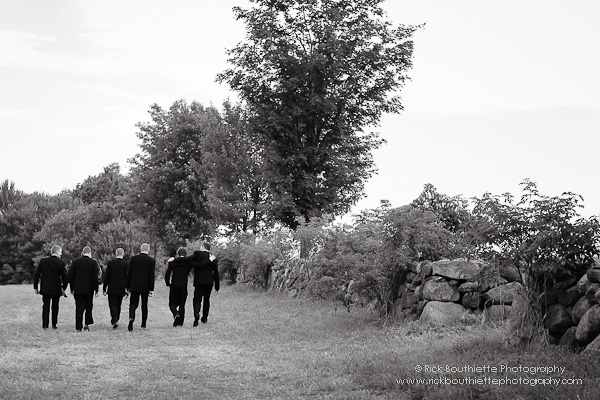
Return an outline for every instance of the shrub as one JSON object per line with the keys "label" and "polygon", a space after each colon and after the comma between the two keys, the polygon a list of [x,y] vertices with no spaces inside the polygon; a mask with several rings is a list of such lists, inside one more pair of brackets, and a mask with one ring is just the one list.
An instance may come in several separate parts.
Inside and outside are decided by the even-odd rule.
{"label": "shrub", "polygon": [[279,250],[270,244],[265,242],[257,242],[259,243],[245,244],[241,245],[240,262],[246,282],[247,280],[258,286],[266,288],[271,269],[275,260],[281,257]]}

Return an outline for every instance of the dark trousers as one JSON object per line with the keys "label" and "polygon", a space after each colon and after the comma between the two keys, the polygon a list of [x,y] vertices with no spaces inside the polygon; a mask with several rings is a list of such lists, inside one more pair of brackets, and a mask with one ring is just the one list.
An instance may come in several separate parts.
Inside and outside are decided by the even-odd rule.
{"label": "dark trousers", "polygon": [[60,295],[53,296],[47,295],[42,295],[43,299],[42,312],[42,324],[43,328],[48,328],[49,324],[50,308],[52,309],[52,325],[55,326],[57,325],[57,321],[59,309],[59,305]]}
{"label": "dark trousers", "polygon": [[111,318],[111,325],[113,325],[119,321],[121,312],[122,302],[124,296],[120,295],[108,294],[108,302]]}
{"label": "dark trousers", "polygon": [[135,314],[139,304],[140,296],[141,300],[142,321],[141,326],[145,328],[148,315],[148,299],[149,293],[130,292],[130,297],[129,316],[130,320],[135,320]]}
{"label": "dark trousers", "polygon": [[81,330],[83,327],[83,323],[84,311],[85,313],[85,326],[94,324],[92,313],[93,305],[93,295],[76,294],[74,295],[76,306],[75,312],[76,316],[76,330]]}
{"label": "dark trousers", "polygon": [[205,321],[207,320],[209,314],[210,304],[210,295],[212,290],[213,284],[200,284],[195,287],[194,294],[193,302],[194,312],[195,317],[199,317],[201,307],[202,305],[202,320]]}
{"label": "dark trousers", "polygon": [[169,306],[174,318],[178,313],[179,317],[178,324],[183,325],[185,313],[185,305],[187,298],[188,294],[187,287],[177,287],[171,286],[169,294]]}

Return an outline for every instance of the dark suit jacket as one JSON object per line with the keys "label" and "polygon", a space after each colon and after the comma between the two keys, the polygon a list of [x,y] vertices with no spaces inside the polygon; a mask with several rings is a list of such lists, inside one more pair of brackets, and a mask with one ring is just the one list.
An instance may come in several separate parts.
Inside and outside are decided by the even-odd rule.
{"label": "dark suit jacket", "polygon": [[126,279],[128,267],[128,262],[118,258],[108,261],[104,276],[103,291],[111,295],[118,295],[123,296],[125,295]]}
{"label": "dark suit jacket", "polygon": [[34,275],[34,289],[38,290],[38,284],[41,277],[41,286],[39,293],[43,295],[56,296],[61,295],[63,290],[67,289],[68,282],[65,262],[55,256],[50,256],[40,260],[39,264]]}
{"label": "dark suit jacket", "polygon": [[203,251],[195,251],[191,258],[195,262],[194,267],[194,286],[197,286],[201,284],[214,284],[214,288],[218,291],[220,288],[220,281],[218,269],[218,260],[210,261],[210,253]]}
{"label": "dark suit jacket", "polygon": [[147,254],[141,253],[130,258],[126,279],[126,288],[132,292],[147,293],[150,291],[154,291],[155,275],[155,260]]}
{"label": "dark suit jacket", "polygon": [[70,287],[74,294],[91,295],[98,291],[99,285],[99,266],[96,260],[86,256],[83,256],[75,260],[74,259],[68,274]]}
{"label": "dark suit jacket", "polygon": [[187,288],[188,282],[188,277],[192,268],[193,268],[194,264],[191,260],[189,261],[174,262],[175,260],[179,260],[184,257],[179,257],[168,263],[167,270],[165,274],[165,282],[167,286],[177,287],[182,288]]}

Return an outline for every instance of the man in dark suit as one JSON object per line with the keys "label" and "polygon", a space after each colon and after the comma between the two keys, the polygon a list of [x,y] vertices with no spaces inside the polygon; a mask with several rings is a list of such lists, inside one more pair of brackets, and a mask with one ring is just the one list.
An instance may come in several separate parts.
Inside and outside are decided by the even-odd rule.
{"label": "man in dark suit", "polygon": [[111,318],[111,324],[115,330],[118,326],[118,322],[120,318],[123,297],[126,295],[125,286],[126,288],[126,278],[128,266],[127,262],[123,260],[124,254],[124,250],[121,248],[116,248],[115,255],[116,258],[108,262],[105,270],[103,286],[103,294],[108,296],[108,301]]}
{"label": "man in dark suit", "polygon": [[194,296],[193,300],[194,312],[194,327],[198,326],[198,320],[200,317],[200,311],[202,307],[202,313],[201,322],[206,324],[209,313],[210,305],[210,297],[213,286],[218,294],[220,287],[220,280],[218,270],[218,261],[215,256],[209,253],[211,245],[207,242],[203,242],[200,251],[195,252],[191,259],[196,262],[194,265]]}
{"label": "man in dark suit", "polygon": [[155,274],[155,260],[148,255],[150,248],[149,244],[145,243],[141,245],[141,253],[132,257],[129,262],[126,278],[126,289],[130,294],[129,319],[128,330],[132,332],[135,315],[141,297],[142,302],[141,306],[142,312],[142,317],[141,328],[145,330],[148,314],[148,297],[152,295],[154,290]]}
{"label": "man in dark suit", "polygon": [[[61,296],[65,294],[65,290],[68,284],[66,268],[65,262],[60,259],[62,252],[62,248],[54,244],[51,249],[51,256],[41,259],[35,272],[33,285],[36,294],[41,294],[43,299],[42,316],[42,325],[43,329],[47,329],[49,325],[50,304],[52,306],[52,328],[57,330],[57,321],[59,309],[59,301]],[[38,292],[38,284],[41,278],[41,287]]]}
{"label": "man in dark suit", "polygon": [[[93,295],[98,296],[99,282],[99,266],[97,261],[92,258],[90,246],[85,246],[82,251],[82,257],[78,258],[74,260],[68,273],[71,292],[74,296],[76,305],[76,329],[79,333],[82,329],[89,331],[89,325],[94,323],[92,314],[93,304]],[[85,327],[83,327],[83,320],[85,310]]]}
{"label": "man in dark suit", "polygon": [[[173,326],[183,326],[185,314],[185,305],[188,294],[187,288],[188,284],[188,277],[193,266],[193,261],[187,261],[174,263],[175,260],[170,260],[165,275],[165,280],[166,286],[170,287],[169,296],[169,306],[174,318]],[[177,260],[187,256],[187,250],[182,247],[177,250]]]}

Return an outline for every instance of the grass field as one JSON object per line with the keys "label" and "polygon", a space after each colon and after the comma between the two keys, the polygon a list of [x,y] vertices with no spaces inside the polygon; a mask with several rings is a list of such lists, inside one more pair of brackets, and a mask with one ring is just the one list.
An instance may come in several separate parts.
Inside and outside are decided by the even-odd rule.
{"label": "grass field", "polygon": [[[121,326],[116,330],[111,329],[106,296],[94,299],[94,323],[91,332],[76,332],[74,326],[74,302],[72,297],[61,300],[58,330],[41,330],[41,297],[35,295],[30,285],[0,286],[0,399],[313,399],[488,399],[600,399],[600,357],[573,355],[556,347],[538,346],[525,351],[506,346],[504,327],[482,326],[476,323],[455,329],[432,329],[414,323],[396,326],[386,324],[374,314],[363,310],[336,309],[335,304],[268,294],[237,286],[224,287],[220,294],[212,296],[211,314],[208,324],[192,328],[190,295],[187,306],[188,316],[183,328],[173,328],[167,301],[167,289],[158,281],[156,294],[150,300],[148,330],[139,330],[139,316],[133,333],[125,330],[128,300],[124,300]],[[398,379],[463,378],[467,376],[524,379],[548,377],[582,379],[578,384],[536,385],[463,384],[398,383]],[[447,365],[451,368],[469,366],[539,366],[554,365],[566,368],[563,373],[469,373],[453,371],[450,375],[430,371],[433,365],[443,368]],[[429,366],[430,370],[414,371],[419,367]]]}

